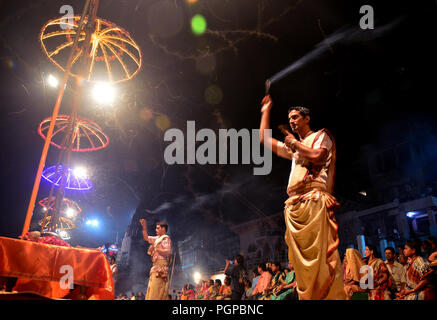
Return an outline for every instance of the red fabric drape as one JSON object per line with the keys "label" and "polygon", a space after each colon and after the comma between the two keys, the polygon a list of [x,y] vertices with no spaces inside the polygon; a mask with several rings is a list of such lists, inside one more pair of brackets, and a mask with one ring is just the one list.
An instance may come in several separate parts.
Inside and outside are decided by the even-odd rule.
{"label": "red fabric drape", "polygon": [[110,300],[114,299],[114,290],[111,270],[108,262],[104,254],[98,250],[92,249],[66,247],[55,245],[38,243],[30,241],[0,237],[0,276],[11,277],[17,277],[18,280],[14,290],[20,292],[33,292],[51,298],[61,298],[69,293],[69,289],[61,289],[60,280],[66,274],[60,272],[62,266],[71,266],[73,270],[74,283],[83,286],[88,287],[87,292],[88,299],[97,300]]}

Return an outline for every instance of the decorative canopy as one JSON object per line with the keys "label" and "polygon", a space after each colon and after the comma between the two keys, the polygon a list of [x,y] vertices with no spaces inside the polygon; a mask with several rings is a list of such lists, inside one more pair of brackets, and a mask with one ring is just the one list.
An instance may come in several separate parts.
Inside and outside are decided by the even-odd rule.
{"label": "decorative canopy", "polygon": [[[90,179],[88,179],[86,175],[82,172],[78,172],[74,169],[69,167],[67,169],[66,183],[65,188],[71,190],[86,191],[92,189],[93,185]],[[55,165],[48,168],[43,171],[42,176],[44,179],[58,187],[60,186],[63,171],[62,169],[62,165],[59,165],[57,171]]]}
{"label": "decorative canopy", "polygon": [[[91,57],[91,63],[89,64],[85,74],[87,80],[94,82],[105,82],[116,83],[132,79],[138,73],[141,68],[142,62],[142,55],[139,47],[132,38],[127,31],[113,23],[97,17],[92,32],[90,50],[87,54]],[[40,40],[43,50],[48,57],[61,71],[65,71],[70,51],[70,49],[73,45],[80,19],[79,15],[73,17],[70,22],[68,19],[62,18],[51,20],[44,25],[40,34]],[[86,37],[85,32],[82,32],[79,39],[79,44],[73,59],[73,66],[70,73],[73,77],[78,77],[80,63],[77,63],[83,55],[84,41]]]}
{"label": "decorative canopy", "polygon": [[[95,122],[81,118],[77,118],[74,125],[72,143],[72,151],[79,152],[87,152],[99,150],[105,148],[109,142],[109,138]],[[63,142],[70,123],[70,116],[66,115],[59,115],[57,118],[52,138],[51,144],[61,149],[67,149]],[[39,135],[44,139],[46,139],[46,134],[50,126],[51,118],[47,118],[40,123],[38,130]]]}

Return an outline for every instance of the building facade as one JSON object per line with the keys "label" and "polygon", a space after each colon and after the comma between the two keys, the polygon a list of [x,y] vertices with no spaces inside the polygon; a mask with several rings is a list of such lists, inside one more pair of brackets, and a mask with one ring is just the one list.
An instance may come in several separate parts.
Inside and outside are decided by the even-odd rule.
{"label": "building facade", "polygon": [[344,253],[347,248],[352,247],[358,249],[363,253],[366,244],[371,244],[379,248],[379,253],[382,255],[386,247],[391,246],[397,250],[397,247],[403,245],[407,240],[414,239],[424,240],[430,236],[437,236],[437,227],[436,223],[437,207],[437,198],[432,196],[428,196],[413,200],[401,202],[397,199],[386,204],[372,207],[364,210],[358,211],[353,210],[337,216],[337,220],[339,224],[340,252]]}
{"label": "building facade", "polygon": [[[427,124],[426,119],[412,119],[408,121],[398,121],[387,124],[379,134],[380,138],[378,143],[362,147],[355,172],[360,172],[366,182],[361,188],[361,204],[355,208],[349,207],[345,210],[341,210],[336,216],[339,223],[340,251],[344,253],[346,248],[353,247],[364,250],[363,246],[367,243],[376,246],[382,255],[387,246],[397,247],[412,239],[423,240],[430,236],[436,236],[437,182],[437,168],[434,164],[437,160],[437,154],[435,147],[437,136],[436,130],[431,126]],[[351,174],[352,180],[355,175]]]}

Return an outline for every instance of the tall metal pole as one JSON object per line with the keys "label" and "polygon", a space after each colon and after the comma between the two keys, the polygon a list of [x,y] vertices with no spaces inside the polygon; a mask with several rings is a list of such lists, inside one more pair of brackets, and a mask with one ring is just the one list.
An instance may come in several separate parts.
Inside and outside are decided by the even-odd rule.
{"label": "tall metal pole", "polygon": [[[54,194],[55,184],[57,180],[58,182],[59,171],[60,165],[62,161],[64,154],[64,150],[61,150],[55,169],[55,172],[53,181],[52,185],[50,189],[48,200],[48,205],[46,208],[45,212],[44,217],[42,220],[41,229],[41,234],[46,226],[47,216],[50,211],[54,212],[53,211],[51,203],[53,197],[54,199],[53,192]],[[68,138],[68,135],[65,135],[61,145],[66,145],[67,143],[66,142]]]}
{"label": "tall metal pole", "polygon": [[89,53],[93,33],[95,29],[95,22],[99,0],[91,0],[87,16],[88,18],[85,27],[85,39],[83,43],[83,47],[81,48],[82,54],[80,65],[79,76],[76,80],[76,86],[75,95],[70,118],[69,129],[66,133],[67,137],[66,154],[62,165],[63,171],[60,186],[57,192],[56,198],[48,231],[55,232],[60,218],[60,210],[63,202],[67,180],[68,172],[68,168],[70,164],[74,140],[77,133],[77,115],[82,102],[83,84],[83,79],[88,79],[90,75],[90,67],[92,58]]}
{"label": "tall metal pole", "polygon": [[79,25],[74,41],[70,54],[58,95],[53,111],[49,128],[45,141],[39,164],[31,195],[31,197],[27,211],[25,221],[21,235],[23,236],[27,233],[29,229],[32,216],[35,205],[36,198],[38,193],[40,184],[42,172],[44,168],[47,156],[48,151],[55,125],[56,120],[59,112],[60,107],[73,62],[74,54],[78,45],[78,41],[80,36],[81,31],[84,26],[84,19],[90,5],[91,0],[87,0],[84,7],[79,24]]}

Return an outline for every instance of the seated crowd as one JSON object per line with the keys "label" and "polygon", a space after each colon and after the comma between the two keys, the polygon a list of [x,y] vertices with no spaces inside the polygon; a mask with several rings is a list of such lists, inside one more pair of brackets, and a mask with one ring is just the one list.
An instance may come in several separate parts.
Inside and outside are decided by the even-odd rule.
{"label": "seated crowd", "polygon": [[[364,258],[357,249],[348,248],[345,253],[342,265],[344,274],[344,289],[349,299],[386,300],[435,300],[437,254],[437,243],[435,238],[431,237],[425,241],[407,241],[405,245],[398,247],[398,253],[393,247],[386,247],[384,253],[386,260],[379,258],[377,250],[372,244],[365,247]],[[224,283],[219,279],[202,280],[195,286],[191,284],[185,284],[180,292],[173,291],[173,295],[169,294],[169,300],[298,300],[296,276],[291,262],[285,269],[279,262],[272,262],[260,263],[249,275],[244,267],[244,257],[238,254],[233,265],[228,259],[226,262]],[[144,294],[140,293],[136,295],[132,293],[130,297],[121,294],[115,299],[124,300],[144,300]]]}
{"label": "seated crowd", "polygon": [[285,300],[298,299],[295,291],[296,283],[295,275],[291,265],[287,268],[283,268],[277,261],[272,263],[261,263],[253,270],[253,274],[250,281],[249,276],[245,272],[241,278],[232,279],[231,275],[226,277],[223,284],[220,279],[205,281],[207,280],[200,281],[195,287],[190,284],[186,284],[182,289],[181,295],[177,299],[184,300],[232,300],[232,281],[237,281],[238,285],[234,285],[244,289],[238,290],[239,294],[239,300]]}
{"label": "seated crowd", "polygon": [[[425,241],[407,241],[405,245],[398,247],[398,253],[393,247],[387,247],[384,252],[385,260],[378,257],[377,249],[371,245],[366,245],[363,257],[359,251],[351,248],[347,249],[343,260],[344,286],[348,299],[358,298],[372,300],[435,300],[437,252],[437,243],[435,238],[431,237]],[[295,271],[290,263],[286,269],[277,262],[260,263],[252,272],[252,278],[247,275],[243,266],[243,273],[234,272],[237,267],[229,268],[228,261],[224,272],[227,276],[223,285],[220,280],[201,281],[196,287],[188,284],[182,289],[181,300],[298,300]],[[240,258],[238,265],[245,265],[242,256],[236,256]],[[233,289],[237,291],[236,295],[231,294]]]}
{"label": "seated crowd", "polygon": [[363,258],[357,249],[348,248],[343,261],[344,279],[345,290],[349,300],[361,296],[366,296],[368,300],[435,300],[437,251],[436,239],[431,237],[425,241],[407,241],[405,245],[398,247],[398,252],[392,247],[385,248],[384,253],[386,259],[384,262],[378,255],[377,249],[371,245],[366,245]]}

